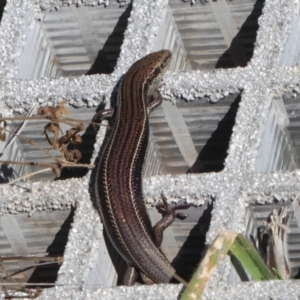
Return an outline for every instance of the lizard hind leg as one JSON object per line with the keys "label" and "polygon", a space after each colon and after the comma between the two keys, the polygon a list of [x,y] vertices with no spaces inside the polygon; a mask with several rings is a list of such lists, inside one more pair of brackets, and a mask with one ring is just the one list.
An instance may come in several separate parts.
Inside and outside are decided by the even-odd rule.
{"label": "lizard hind leg", "polygon": [[137,279],[138,275],[138,271],[133,267],[129,265],[128,264],[123,280],[123,284],[121,285],[132,286],[133,286]]}
{"label": "lizard hind leg", "polygon": [[157,247],[160,247],[163,239],[163,234],[164,230],[172,224],[176,217],[180,219],[184,219],[188,216],[181,213],[176,213],[176,210],[185,209],[189,208],[192,205],[188,204],[181,204],[173,206],[173,207],[168,203],[166,198],[163,193],[161,195],[163,203],[157,205],[157,208],[163,210],[164,214],[163,218],[158,222],[157,222],[153,228],[154,235],[155,241]]}
{"label": "lizard hind leg", "polygon": [[[163,237],[163,233],[166,228],[172,224],[176,217],[182,219],[186,218],[188,216],[181,213],[176,213],[176,210],[186,209],[190,207],[192,205],[190,204],[181,204],[173,206],[172,206],[168,203],[166,198],[163,193],[161,195],[162,199],[162,203],[156,206],[163,211],[164,215],[162,219],[158,222],[156,224],[153,228],[154,236],[154,241],[157,247],[160,247],[162,243]],[[173,276],[177,281],[187,286],[188,283],[180,276],[176,273],[174,273]]]}
{"label": "lizard hind leg", "polygon": [[[130,286],[137,285],[140,283],[136,282],[136,281],[138,277],[139,273],[135,268],[129,265],[128,265],[126,270],[125,275],[123,279],[123,285]],[[155,284],[155,282],[141,272],[140,271],[140,275],[142,279],[146,285],[150,285]]]}

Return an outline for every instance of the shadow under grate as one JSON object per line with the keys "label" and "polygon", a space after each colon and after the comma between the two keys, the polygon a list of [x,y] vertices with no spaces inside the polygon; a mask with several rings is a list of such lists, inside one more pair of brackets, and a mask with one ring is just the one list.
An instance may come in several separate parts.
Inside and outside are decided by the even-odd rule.
{"label": "shadow under grate", "polygon": [[[258,236],[258,231],[264,224],[263,222],[267,220],[271,212],[275,209],[278,211],[281,207],[288,207],[288,213],[292,215],[291,205],[291,201],[281,202],[276,201],[276,202],[270,204],[258,205],[252,205],[248,207],[247,212],[247,224],[246,235],[256,244],[257,248],[259,247]],[[300,270],[300,230],[297,225],[296,219],[292,216],[289,227],[291,231],[288,235],[287,239],[288,247],[288,256],[290,261],[291,271],[291,278],[299,278]]]}
{"label": "shadow under grate", "polygon": [[[12,283],[11,279],[7,277],[8,273],[16,284],[31,283],[30,288],[34,288],[36,283],[38,287],[44,284],[54,284],[57,278],[58,271],[62,262],[65,248],[68,238],[69,231],[74,217],[74,209],[69,210],[48,212],[45,211],[37,212],[29,218],[27,214],[9,215],[5,215],[0,218],[1,222],[0,231],[1,240],[0,247],[0,254],[1,258],[9,257],[12,258],[8,261],[2,259],[2,264],[5,270],[5,274],[1,269],[2,282]],[[24,259],[19,259],[18,256],[24,256]],[[26,257],[31,257],[31,259],[26,259]],[[13,260],[14,256],[17,259]]]}

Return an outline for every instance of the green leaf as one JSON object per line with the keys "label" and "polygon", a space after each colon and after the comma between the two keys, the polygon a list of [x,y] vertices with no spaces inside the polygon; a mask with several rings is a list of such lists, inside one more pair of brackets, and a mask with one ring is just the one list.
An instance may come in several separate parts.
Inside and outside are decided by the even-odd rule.
{"label": "green leaf", "polygon": [[241,234],[238,234],[235,241],[230,249],[230,253],[236,257],[240,262],[246,271],[252,276],[254,280],[260,281],[269,280],[275,279],[269,269],[265,264],[261,257],[253,245],[246,237]]}
{"label": "green leaf", "polygon": [[224,231],[219,233],[216,238],[208,249],[206,254],[183,294],[180,300],[190,300],[201,299],[203,292],[220,261],[230,252],[230,254],[237,258],[244,268],[254,279],[259,281],[276,279],[281,278],[280,274],[278,272],[274,272],[277,276],[273,276],[270,270],[265,264],[257,251],[251,242],[246,237],[241,234],[229,231]]}

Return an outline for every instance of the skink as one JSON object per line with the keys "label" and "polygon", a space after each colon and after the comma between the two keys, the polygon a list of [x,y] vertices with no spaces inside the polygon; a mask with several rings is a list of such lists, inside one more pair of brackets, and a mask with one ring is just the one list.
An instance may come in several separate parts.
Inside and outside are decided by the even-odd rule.
{"label": "skink", "polygon": [[149,113],[163,101],[158,91],[158,85],[171,60],[171,52],[167,49],[150,54],[133,64],[124,76],[119,88],[115,123],[109,140],[98,165],[96,176],[96,204],[105,229],[113,245],[126,262],[128,266],[123,283],[125,285],[132,285],[135,281],[139,271],[155,283],[168,283],[175,275],[175,271],[159,247],[161,243],[163,230],[173,222],[175,215],[164,203],[168,215],[152,228],[143,196],[142,179],[142,171],[147,148],[149,133]]}

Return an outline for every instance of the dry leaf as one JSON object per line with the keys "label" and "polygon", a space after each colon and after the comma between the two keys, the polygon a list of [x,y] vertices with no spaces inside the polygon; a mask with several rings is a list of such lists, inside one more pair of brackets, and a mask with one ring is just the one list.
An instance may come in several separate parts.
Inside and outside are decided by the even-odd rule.
{"label": "dry leaf", "polygon": [[63,115],[68,115],[70,114],[69,110],[65,107],[66,101],[63,101],[60,103],[55,107],[48,106],[43,108],[42,107],[38,108],[38,109],[37,113],[40,115],[45,115],[49,117],[51,119],[57,119],[61,117]]}
{"label": "dry leaf", "polygon": [[[49,123],[44,127],[44,131],[43,134],[45,134],[47,140],[50,145],[55,149],[59,149],[60,145],[58,139],[59,132],[60,128],[58,124],[53,123]],[[54,134],[52,141],[50,139],[47,133],[47,131],[48,131]]]}
{"label": "dry leaf", "polygon": [[60,177],[61,175],[61,168],[62,168],[60,164],[55,164],[54,169],[53,167],[54,174],[55,172],[56,177]]}
{"label": "dry leaf", "polygon": [[70,114],[69,110],[65,107],[66,101],[63,101],[59,103],[58,106],[55,107],[55,111],[54,114],[56,118],[58,118],[62,115],[68,115]]}
{"label": "dry leaf", "polygon": [[65,156],[66,160],[68,161],[77,163],[80,160],[82,156],[80,151],[76,149],[72,150],[68,150]]}
{"label": "dry leaf", "polygon": [[[1,121],[0,122],[0,141],[1,141],[5,142],[6,140],[7,135],[6,134],[4,131],[4,128],[6,128],[7,124],[5,120]],[[2,114],[0,114],[0,118],[2,118]]]}
{"label": "dry leaf", "polygon": [[0,129],[0,141],[1,141],[5,142],[6,140],[7,135],[6,134],[4,131],[3,133],[1,127]]}

